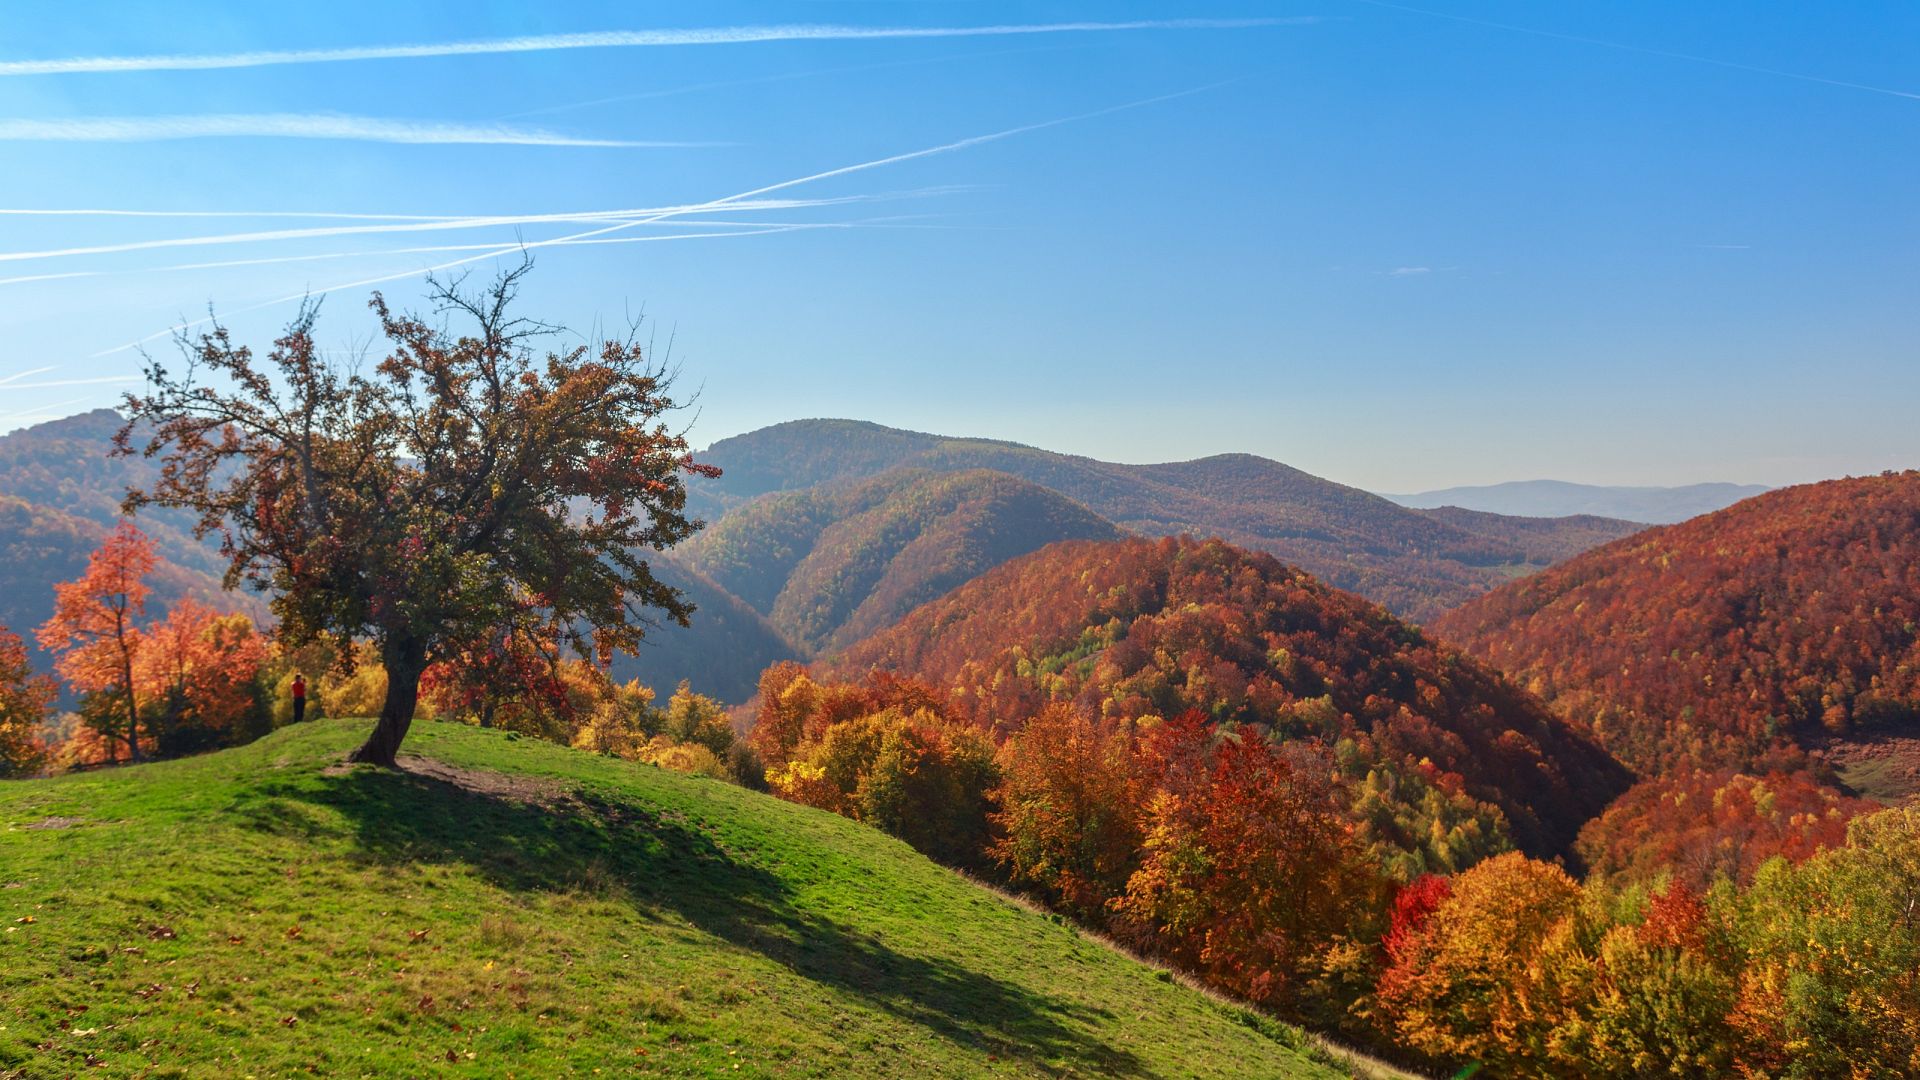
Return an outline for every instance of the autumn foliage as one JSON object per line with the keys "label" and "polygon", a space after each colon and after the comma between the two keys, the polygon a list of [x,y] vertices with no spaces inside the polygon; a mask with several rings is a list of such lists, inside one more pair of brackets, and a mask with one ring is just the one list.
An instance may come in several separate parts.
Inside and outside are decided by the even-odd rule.
{"label": "autumn foliage", "polygon": [[32,774],[42,766],[46,753],[41,727],[58,691],[52,680],[31,670],[21,637],[0,626],[0,779]]}
{"label": "autumn foliage", "polygon": [[[131,760],[141,759],[140,694],[134,665],[144,643],[139,629],[150,587],[145,579],[156,563],[150,540],[129,522],[123,522],[91,557],[83,577],[55,586],[56,602],[53,615],[36,633],[41,647],[56,655],[56,671],[80,692],[113,703],[95,713],[103,735],[124,745]],[[114,718],[121,722],[117,730],[109,725]]]}
{"label": "autumn foliage", "polygon": [[1540,855],[1564,851],[1583,823],[1626,785],[1626,773],[1591,743],[1491,672],[1372,605],[1268,557],[1215,541],[1171,540],[1059,543],[988,572],[821,666],[844,681],[882,670],[938,686],[953,713],[1008,736],[1052,703],[1068,703],[1088,717],[1120,722],[1199,711],[1213,722],[1324,746],[1367,809],[1365,839],[1407,879],[1425,870],[1451,870],[1515,843]]}
{"label": "autumn foliage", "polygon": [[1791,756],[1793,745],[1826,733],[1873,732],[1920,720],[1920,470],[1780,489],[1681,524],[1641,532],[1510,585],[1436,621],[1436,630],[1483,660],[1506,670],[1633,767],[1647,773],[1689,768],[1764,770]]}

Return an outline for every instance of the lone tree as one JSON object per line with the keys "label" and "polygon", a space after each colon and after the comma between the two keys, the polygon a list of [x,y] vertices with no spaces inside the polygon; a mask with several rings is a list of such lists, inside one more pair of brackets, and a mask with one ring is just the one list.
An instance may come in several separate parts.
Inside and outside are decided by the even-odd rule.
{"label": "lone tree", "polygon": [[671,377],[631,336],[536,354],[532,343],[560,329],[510,314],[529,261],[478,292],[464,291],[461,281],[429,280],[432,315],[462,322],[460,337],[418,315],[394,313],[378,292],[371,301],[391,350],[368,371],[328,364],[312,339],[318,305],[306,303],[261,363],[222,326],[179,341],[187,369],[178,375],[150,360],[145,395],[129,395],[117,452],[161,458],[159,480],[126,496],[129,511],[146,504],[195,510],[201,535],[220,534],[228,584],[270,592],[283,639],[296,646],[324,636],[344,645],[361,638],[375,643],[390,680],[377,725],[349,760],[392,766],[414,714],[422,674],[431,663],[503,631],[559,638],[582,655],[602,660],[637,647],[657,612],[685,626],[693,607],[652,573],[645,555],[685,540],[704,523],[687,518],[684,474],[718,475],[691,459],[685,439],[665,425]]}

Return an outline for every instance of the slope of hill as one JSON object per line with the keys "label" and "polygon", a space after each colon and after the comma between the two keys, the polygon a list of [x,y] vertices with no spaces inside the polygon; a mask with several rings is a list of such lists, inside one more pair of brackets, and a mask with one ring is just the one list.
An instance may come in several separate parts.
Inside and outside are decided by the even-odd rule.
{"label": "slope of hill", "polygon": [[[50,670],[50,665],[33,642],[33,630],[53,614],[55,583],[78,578],[110,528],[82,518],[0,493],[0,624],[23,636],[38,670]],[[221,611],[242,611],[257,619],[265,618],[268,610],[256,595],[223,591],[218,576],[181,566],[163,557],[149,578],[154,590],[149,613],[160,617],[180,597],[191,597]]]}
{"label": "slope of hill", "polygon": [[1410,508],[1452,507],[1523,517],[1557,517],[1589,515],[1657,524],[1674,523],[1724,508],[1736,502],[1771,490],[1767,486],[1724,483],[1706,483],[1673,487],[1631,487],[1590,485],[1550,480],[1537,480],[1449,488],[1413,494],[1390,494],[1383,497]]}
{"label": "slope of hill", "polygon": [[1325,744],[1356,784],[1357,798],[1399,807],[1399,826],[1380,825],[1400,848],[1422,851],[1428,866],[1448,863],[1435,839],[1469,817],[1538,853],[1563,852],[1581,826],[1626,786],[1626,773],[1596,747],[1491,672],[1372,605],[1331,588],[1268,555],[1241,551],[1222,542],[1166,539],[1060,543],[992,570],[826,663],[822,671],[852,678],[877,670],[913,675],[949,693],[955,708],[983,723],[1016,724],[1050,700],[1069,699],[1090,715],[1131,718],[1200,709],[1221,723],[1248,725]]}
{"label": "slope of hill", "polygon": [[1644,773],[1684,766],[1752,768],[1789,744],[1833,735],[1917,734],[1920,730],[1920,471],[1783,488],[1706,516],[1630,536],[1482,598],[1437,623],[1436,630],[1540,693],[1558,711]]}
{"label": "slope of hill", "polygon": [[1426,619],[1542,564],[1530,562],[1527,549],[1497,535],[1430,517],[1376,496],[1252,455],[1224,455],[1188,462],[1148,465],[1114,464],[999,441],[949,438],[842,420],[807,420],[782,424],[715,443],[698,457],[725,470],[721,478],[694,485],[695,503],[713,517],[755,495],[822,484],[847,484],[902,466],[945,471],[986,468],[1010,474],[1059,492],[1125,529],[1151,536],[1195,533],[1278,554],[1333,584],[1365,595],[1409,618]]}
{"label": "slope of hill", "polygon": [[1587,515],[1551,518],[1519,517],[1447,506],[1418,511],[1424,515],[1457,528],[1506,543],[1521,552],[1529,569],[1559,562],[1585,551],[1642,530],[1647,526],[1637,522]]}
{"label": "slope of hill", "polygon": [[610,674],[617,680],[638,679],[665,698],[681,680],[689,681],[698,692],[730,702],[744,701],[752,695],[760,673],[775,662],[800,658],[804,654],[759,612],[672,553],[650,553],[650,564],[661,581],[680,590],[696,609],[688,628],[663,620],[649,629],[637,653],[616,655]]}
{"label": "slope of hill", "polygon": [[243,748],[138,768],[0,785],[0,1001],[0,1070],[10,1075],[390,1075],[587,1076],[596,1073],[811,1077],[1017,1075],[1324,1077],[1341,1074],[1296,1031],[1196,993],[1150,968],[930,863],[900,843],[846,820],[715,782],[456,725],[416,724],[403,773],[337,766],[364,725],[318,720]]}
{"label": "slope of hill", "polygon": [[[121,517],[120,503],[129,487],[149,484],[159,471],[141,457],[112,457],[112,438],[124,422],[114,410],[98,409],[0,436],[0,492],[110,529]],[[139,514],[138,525],[155,541],[158,552],[176,564],[218,576],[226,570],[215,539],[203,542],[193,538],[194,517],[185,511],[150,508]]]}
{"label": "slope of hill", "polygon": [[838,647],[887,626],[912,609],[1006,560],[1063,539],[1113,539],[1121,534],[1113,525],[1055,492],[1002,473],[979,469],[951,473],[899,469],[854,485],[764,495],[734,510],[684,546],[684,559],[768,615],[774,625],[809,653]]}

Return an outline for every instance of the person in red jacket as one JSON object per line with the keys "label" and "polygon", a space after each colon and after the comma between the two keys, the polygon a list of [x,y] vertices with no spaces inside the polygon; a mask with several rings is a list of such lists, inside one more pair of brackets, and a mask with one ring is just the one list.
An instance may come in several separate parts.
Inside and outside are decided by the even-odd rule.
{"label": "person in red jacket", "polygon": [[306,684],[302,674],[296,673],[291,684],[293,720],[296,724],[304,719],[306,700]]}

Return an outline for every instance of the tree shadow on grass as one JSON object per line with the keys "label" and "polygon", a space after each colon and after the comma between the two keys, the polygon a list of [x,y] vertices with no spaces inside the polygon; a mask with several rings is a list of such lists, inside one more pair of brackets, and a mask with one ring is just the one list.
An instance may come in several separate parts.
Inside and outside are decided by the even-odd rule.
{"label": "tree shadow on grass", "polygon": [[1135,1056],[1070,1025],[1073,1020],[1111,1019],[1110,1012],[1032,992],[953,961],[900,953],[873,935],[797,909],[782,880],[736,859],[689,822],[578,791],[549,790],[544,796],[484,790],[428,775],[363,768],[310,780],[266,785],[236,811],[275,832],[333,832],[313,814],[298,811],[299,801],[330,807],[351,821],[362,856],[384,865],[461,862],[499,886],[516,891],[560,891],[590,887],[628,898],[640,914],[672,912],[706,933],[769,958],[806,978],[850,995],[957,1044],[1048,1070],[1145,1077],[1153,1074]]}

